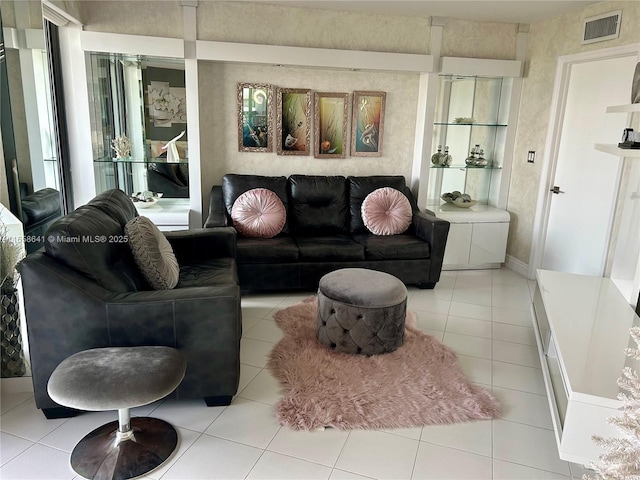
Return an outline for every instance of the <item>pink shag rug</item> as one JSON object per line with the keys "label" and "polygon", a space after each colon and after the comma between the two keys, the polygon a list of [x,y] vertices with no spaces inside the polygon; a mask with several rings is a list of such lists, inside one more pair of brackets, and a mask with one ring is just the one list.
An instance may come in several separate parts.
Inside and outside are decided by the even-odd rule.
{"label": "pink shag rug", "polygon": [[284,338],[272,349],[267,366],[283,387],[283,397],[276,405],[276,415],[280,423],[295,430],[312,430],[324,427],[343,429],[369,429],[414,427],[435,424],[442,424],[494,418],[500,411],[500,403],[484,389],[471,383],[466,377],[454,353],[433,337],[416,328],[415,315],[408,312],[404,344],[395,352],[371,357],[338,353],[319,343],[316,338],[316,319],[317,299],[313,297],[276,313],[275,320],[284,333]]}

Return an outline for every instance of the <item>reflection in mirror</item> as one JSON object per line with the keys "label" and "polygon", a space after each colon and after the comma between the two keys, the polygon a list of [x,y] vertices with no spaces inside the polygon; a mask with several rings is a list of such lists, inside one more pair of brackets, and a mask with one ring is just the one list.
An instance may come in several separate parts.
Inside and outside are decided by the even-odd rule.
{"label": "reflection in mirror", "polygon": [[[24,223],[24,235],[28,238],[36,238],[44,234],[49,225],[61,215],[61,192],[52,107],[47,54],[45,48],[41,2],[2,0],[0,8],[4,38],[7,82],[1,86],[10,99],[8,107],[3,106],[3,112],[11,111],[11,115],[3,118],[3,134],[6,171],[9,190],[13,197],[10,202],[13,211]],[[43,242],[26,242],[27,254],[39,248]],[[13,135],[7,134],[12,129]]]}
{"label": "reflection in mirror", "polygon": [[[93,153],[97,193],[112,188],[119,188],[131,195],[148,190],[162,193],[164,198],[188,198],[188,142],[186,120],[186,100],[184,62],[180,60],[115,54],[89,53],[88,73]],[[124,137],[130,142],[130,150],[116,151],[112,146]]]}

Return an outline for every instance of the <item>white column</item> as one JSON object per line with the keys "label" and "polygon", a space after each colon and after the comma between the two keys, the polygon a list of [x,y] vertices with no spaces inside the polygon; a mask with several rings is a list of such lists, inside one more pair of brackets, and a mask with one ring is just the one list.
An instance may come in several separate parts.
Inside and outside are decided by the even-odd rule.
{"label": "white column", "polygon": [[96,191],[91,138],[91,128],[88,89],[86,71],[86,54],[80,48],[81,43],[80,38],[82,30],[80,26],[71,24],[66,27],[59,27],[60,49],[61,53],[65,103],[69,145],[71,179],[74,207],[85,204],[96,195]]}
{"label": "white column", "polygon": [[[417,205],[423,209],[427,203],[427,196],[429,176],[429,167],[433,144],[433,123],[438,87],[438,73],[421,73],[420,77],[415,136],[411,184],[410,187],[417,196]],[[439,17],[433,17],[431,27],[430,54],[433,58],[435,72],[439,71],[443,26],[446,20]]]}
{"label": "white column", "polygon": [[196,41],[197,21],[196,17],[197,7],[197,1],[189,1],[183,0],[184,38],[185,76],[188,134],[189,170],[189,196],[190,200],[189,223],[189,228],[200,228],[203,224],[203,205],[200,164],[201,160],[200,153],[199,97],[198,82],[198,61],[196,57]]}

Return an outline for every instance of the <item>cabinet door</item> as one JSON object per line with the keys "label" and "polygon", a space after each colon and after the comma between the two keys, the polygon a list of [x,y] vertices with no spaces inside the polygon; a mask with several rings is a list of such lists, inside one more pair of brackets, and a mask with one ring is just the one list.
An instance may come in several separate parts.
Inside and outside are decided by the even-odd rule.
{"label": "cabinet door", "polygon": [[509,223],[477,223],[473,225],[473,232],[470,249],[469,264],[478,265],[489,263],[501,263],[505,261]]}
{"label": "cabinet door", "polygon": [[446,245],[443,264],[446,265],[464,265],[468,264],[473,226],[472,224],[455,224],[451,223]]}

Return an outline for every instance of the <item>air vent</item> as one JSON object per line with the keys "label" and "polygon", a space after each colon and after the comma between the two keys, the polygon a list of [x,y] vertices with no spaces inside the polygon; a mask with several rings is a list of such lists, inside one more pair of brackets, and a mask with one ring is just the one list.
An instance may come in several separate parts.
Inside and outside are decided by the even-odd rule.
{"label": "air vent", "polygon": [[586,44],[608,40],[618,38],[620,28],[622,11],[620,10],[584,19],[584,23],[582,44]]}

